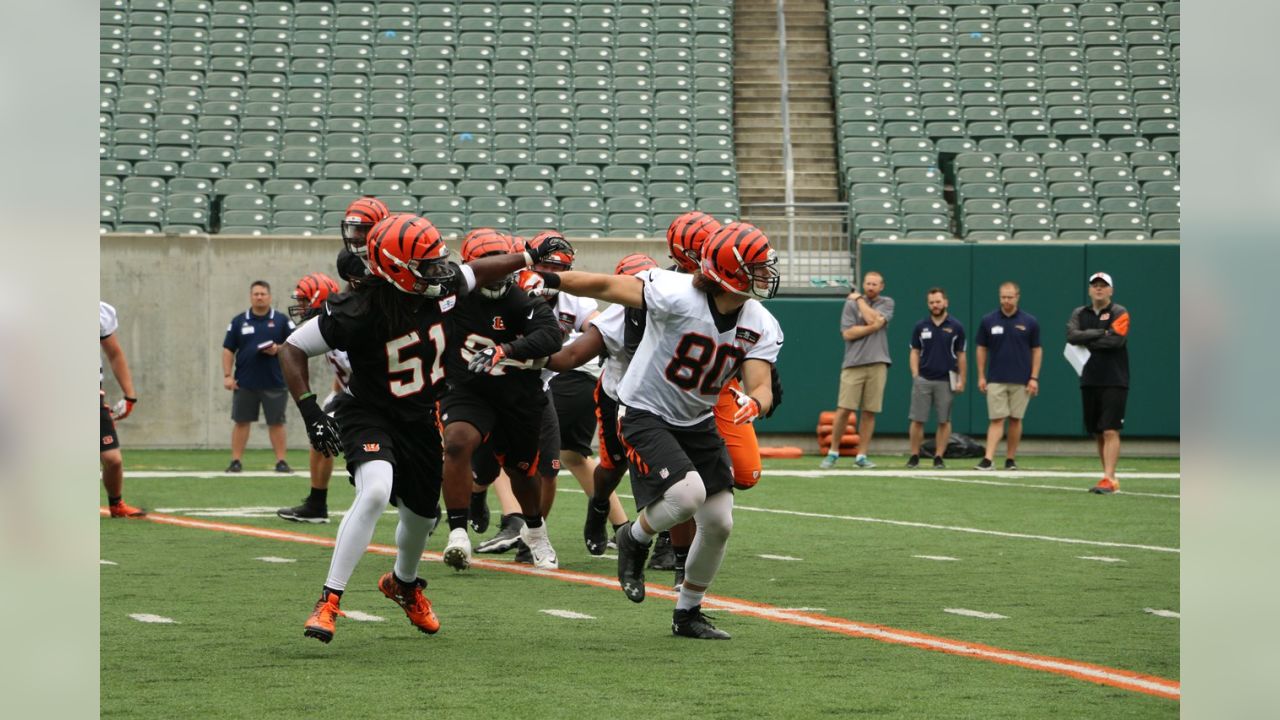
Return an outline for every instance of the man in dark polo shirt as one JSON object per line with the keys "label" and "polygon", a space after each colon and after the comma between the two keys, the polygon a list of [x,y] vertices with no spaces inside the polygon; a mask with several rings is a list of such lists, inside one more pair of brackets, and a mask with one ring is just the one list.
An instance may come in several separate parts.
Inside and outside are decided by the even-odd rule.
{"label": "man in dark polo shirt", "polygon": [[1088,289],[1091,303],[1074,309],[1067,325],[1067,342],[1088,350],[1089,356],[1081,371],[1080,380],[1086,431],[1095,436],[1099,457],[1103,467],[1103,478],[1089,491],[1098,494],[1112,494],[1119,489],[1116,471],[1120,448],[1120,432],[1123,426],[1129,381],[1127,342],[1130,326],[1130,315],[1124,307],[1112,302],[1114,286],[1111,276],[1103,271],[1090,275]]}
{"label": "man in dark polo shirt", "polygon": [[260,405],[265,415],[270,441],[277,460],[275,471],[285,473],[292,472],[285,459],[286,448],[285,413],[287,397],[283,375],[276,356],[278,348],[294,329],[294,323],[285,315],[272,309],[270,286],[266,281],[258,280],[251,284],[251,308],[231,319],[223,343],[222,364],[225,388],[233,392],[231,415],[234,423],[231,440],[232,456],[226,472],[242,472],[242,454],[249,438],[250,425],[258,420]]}
{"label": "man in dark polo shirt", "polygon": [[933,287],[926,293],[929,316],[919,322],[912,331],[909,361],[913,382],[909,414],[910,426],[909,433],[911,454],[906,466],[910,468],[918,468],[920,447],[923,439],[924,425],[928,419],[931,407],[935,411],[938,423],[935,435],[936,445],[933,468],[944,468],[943,456],[950,434],[950,416],[953,394],[963,392],[966,372],[965,335],[962,325],[948,314],[948,300],[943,288]]}
{"label": "man in dark polo shirt", "polygon": [[989,422],[984,459],[975,467],[979,470],[992,470],[996,449],[1005,431],[1005,420],[1008,419],[1008,432],[1004,469],[1016,470],[1016,454],[1022,433],[1022,420],[1029,402],[1039,391],[1038,379],[1043,355],[1040,340],[1040,330],[1037,319],[1019,308],[1020,288],[1015,282],[1007,281],[999,286],[999,309],[983,316],[976,341],[978,384],[980,391],[986,394]]}

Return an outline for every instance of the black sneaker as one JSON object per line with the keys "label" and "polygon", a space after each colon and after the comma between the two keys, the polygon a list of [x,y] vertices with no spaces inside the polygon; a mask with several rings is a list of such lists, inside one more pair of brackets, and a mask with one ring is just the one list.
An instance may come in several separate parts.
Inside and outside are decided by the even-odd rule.
{"label": "black sneaker", "polygon": [[675,570],[676,560],[669,533],[663,532],[658,535],[648,564],[648,568],[658,570]]}
{"label": "black sneaker", "polygon": [[521,540],[518,540],[516,546],[516,553],[514,557],[514,562],[519,563],[533,565],[534,561],[533,555],[530,547]]}
{"label": "black sneaker", "polygon": [[674,635],[699,639],[727,640],[732,638],[728,633],[718,629],[711,624],[710,619],[701,612],[701,606],[699,605],[687,610],[676,609],[673,614],[672,631]]}
{"label": "black sneaker", "polygon": [[609,510],[607,503],[603,510],[597,508],[594,502],[589,499],[583,530],[583,536],[587,551],[594,556],[602,555],[605,551],[609,541],[606,531]]}
{"label": "black sneaker", "polygon": [[1014,459],[1010,458],[1007,458],[1004,465],[1004,470],[1018,470],[1018,467]]}
{"label": "black sneaker", "polygon": [[919,455],[911,455],[906,463],[905,467],[909,469],[914,469],[918,467],[919,463]]}
{"label": "black sneaker", "polygon": [[646,560],[652,543],[642,544],[633,538],[631,532],[632,522],[627,522],[618,528],[616,535],[618,558],[618,578],[621,586],[628,599],[636,603],[643,602],[645,595],[644,573]]}
{"label": "black sneaker", "polygon": [[238,473],[242,472],[242,465],[241,461],[237,459],[233,459],[228,466],[225,471],[227,473]]}
{"label": "black sneaker", "polygon": [[469,523],[473,531],[478,534],[486,533],[490,525],[491,514],[487,501],[487,492],[474,493],[473,491],[469,507]]}
{"label": "black sneaker", "polygon": [[279,473],[293,473],[292,469],[289,465],[285,460],[281,459],[276,464],[274,470]]}
{"label": "black sneaker", "polygon": [[988,471],[994,468],[993,464],[991,460],[984,457],[974,468],[975,470]]}
{"label": "black sneaker", "polygon": [[524,519],[518,515],[512,514],[502,516],[499,532],[491,538],[480,543],[476,548],[476,552],[483,553],[504,553],[516,546],[520,539],[520,531],[524,526]]}
{"label": "black sneaker", "polygon": [[945,469],[945,464],[942,457],[938,456],[934,456],[932,466],[935,469]]}
{"label": "black sneaker", "polygon": [[328,523],[327,507],[309,504],[304,500],[302,504],[289,508],[282,508],[276,511],[280,518],[296,522],[317,523]]}

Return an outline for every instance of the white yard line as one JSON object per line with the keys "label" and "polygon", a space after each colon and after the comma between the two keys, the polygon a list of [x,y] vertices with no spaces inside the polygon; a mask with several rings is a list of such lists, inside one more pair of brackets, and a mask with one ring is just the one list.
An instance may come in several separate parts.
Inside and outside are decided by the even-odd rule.
{"label": "white yard line", "polygon": [[784,555],[760,554],[756,557],[769,560],[788,561],[802,561],[802,558],[800,558]]}
{"label": "white yard line", "polygon": [[959,559],[954,557],[946,556],[924,555],[912,555],[913,558],[923,559],[937,561],[958,561]]}
{"label": "white yard line", "polygon": [[1117,558],[1102,556],[1078,556],[1078,559],[1107,563],[1123,563],[1127,561]]}
{"label": "white yard line", "polygon": [[[912,475],[909,479],[918,479],[952,483],[1035,489],[1041,489],[1072,492],[1088,492],[1089,488],[1083,486],[1077,487],[1057,485],[1019,483],[933,475],[928,476],[920,475]],[[1148,497],[1170,499],[1180,499],[1180,495],[1176,494],[1136,492],[1121,490],[1118,494],[1136,497]]]}
{"label": "white yard line", "polygon": [[128,614],[130,618],[139,622],[153,624],[179,624],[174,619],[158,615],[143,613]]}
{"label": "white yard line", "polygon": [[295,563],[296,559],[271,556],[262,556],[262,557],[253,558],[262,562],[278,564]]}
{"label": "white yard line", "polygon": [[103,559],[100,559],[100,565],[109,565],[114,566],[118,565],[118,563],[111,561]]}
{"label": "white yard line", "polygon": [[344,612],[347,619],[363,622],[381,622],[385,620],[385,618],[371,614],[356,610],[345,610]]}
{"label": "white yard line", "polygon": [[944,608],[944,612],[951,614],[982,619],[1008,619],[1008,616],[1000,614],[980,611],[962,608]]}
{"label": "white yard line", "polygon": [[1105,547],[1114,547],[1174,553],[1180,553],[1180,548],[1059,537],[1033,534],[1006,532],[975,528],[857,516],[805,512],[736,505],[735,511],[759,512],[804,517],[884,524],[894,526],[939,530],[1021,539],[1028,539],[1069,544],[1075,544]]}
{"label": "white yard line", "polygon": [[1180,613],[1176,611],[1158,609],[1148,608],[1144,608],[1144,612],[1161,617],[1180,619]]}
{"label": "white yard line", "polygon": [[[947,531],[1019,539],[1027,539],[1068,544],[1147,550],[1157,552],[1180,553],[1180,548],[1093,540],[1001,531],[977,528],[859,516],[807,512],[737,505],[736,510],[822,519],[828,519]],[[274,509],[259,507],[205,507],[201,508],[156,508],[155,512],[185,516],[223,518],[249,518],[274,517]],[[582,494],[581,490],[577,488],[561,488],[560,492]],[[618,494],[622,498],[631,498],[630,494]],[[387,510],[384,514],[394,514],[395,510]],[[343,513],[330,511],[330,515],[339,515]],[[617,556],[607,556],[613,560]]]}
{"label": "white yard line", "polygon": [[541,612],[558,618],[580,620],[592,620],[597,619],[593,616],[567,610],[555,609],[543,609]]}
{"label": "white yard line", "polygon": [[[857,477],[861,476],[882,477],[931,477],[940,472],[931,468],[905,469],[885,469],[864,470],[843,469],[821,470],[772,469],[767,472],[774,475],[811,478],[830,477]],[[1058,471],[1029,471],[1025,470],[1011,471],[996,470],[988,471],[966,470],[944,470],[948,476],[962,477],[989,478],[995,476],[1016,479],[1045,478],[1090,478],[1095,480],[1100,476],[1100,472]],[[1127,478],[1140,479],[1164,479],[1175,480],[1180,479],[1180,473],[1164,473],[1136,472],[1120,474],[1121,481]]]}

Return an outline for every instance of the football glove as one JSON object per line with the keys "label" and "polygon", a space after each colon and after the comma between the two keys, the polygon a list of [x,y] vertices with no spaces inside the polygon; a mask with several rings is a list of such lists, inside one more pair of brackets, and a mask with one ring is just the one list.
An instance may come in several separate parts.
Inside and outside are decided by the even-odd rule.
{"label": "football glove", "polygon": [[130,415],[138,399],[125,396],[112,407],[111,414],[113,420],[120,420],[124,419]]}
{"label": "football glove", "polygon": [[731,388],[736,398],[738,409],[735,414],[733,422],[738,425],[747,424],[752,422],[762,415],[762,406],[758,400],[742,391],[732,387]]}
{"label": "football glove", "polygon": [[309,394],[297,402],[297,406],[303,418],[309,440],[314,449],[327,457],[336,457],[342,453],[339,425],[335,420],[320,408],[314,394]]}
{"label": "football glove", "polygon": [[554,297],[559,291],[559,276],[555,273],[530,270],[521,270],[517,275],[517,283],[521,290],[525,292],[531,297],[549,299]]}
{"label": "football glove", "polygon": [[468,371],[479,374],[493,374],[500,364],[507,357],[507,348],[503,345],[488,347],[474,355],[468,364]]}
{"label": "football glove", "polygon": [[535,247],[527,247],[524,251],[528,268],[539,264],[542,260],[553,253],[560,252],[573,253],[573,247],[567,240],[557,235],[551,235]]}

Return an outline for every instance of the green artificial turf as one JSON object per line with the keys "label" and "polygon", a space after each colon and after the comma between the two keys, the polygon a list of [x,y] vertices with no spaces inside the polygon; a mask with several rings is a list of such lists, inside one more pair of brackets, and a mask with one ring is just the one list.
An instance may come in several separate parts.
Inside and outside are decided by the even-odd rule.
{"label": "green artificial turf", "polygon": [[[609,717],[809,717],[866,715],[889,717],[1177,717],[1179,702],[1042,672],[711,610],[718,626],[735,635],[730,642],[698,642],[670,636],[671,600],[655,596],[636,606],[611,588],[480,569],[457,574],[435,561],[421,566],[443,627],[437,636],[422,636],[374,586],[393,559],[367,554],[351,580],[342,607],[386,618],[380,623],[342,619],[329,646],[302,636],[302,627],[327,573],[330,548],[145,522],[103,519],[101,572],[103,717],[355,717],[408,713],[449,717],[557,718],[586,713]],[[768,461],[761,485],[736,497],[735,532],[712,594],[1008,649],[1177,679],[1179,620],[1146,613],[1145,609],[1179,610],[1178,552],[1064,542],[1076,540],[1178,548],[1178,499],[1143,495],[1178,495],[1179,479],[1124,479],[1120,495],[1103,497],[1082,492],[1093,480],[1073,477],[1011,478],[997,471],[978,478],[1008,485],[945,482],[947,470],[919,478],[850,472],[806,478],[786,473],[814,470],[817,457],[795,461]],[[303,476],[129,477],[128,502],[180,516],[333,537],[338,524],[300,525],[275,519],[272,509],[296,503],[307,491]],[[580,539],[585,498],[566,476],[548,525],[564,570],[612,578],[616,562],[588,556]],[[128,470],[221,471],[226,455],[200,451],[133,451],[125,454]],[[1022,469],[1090,473],[1095,465],[1078,458],[1027,457]],[[1123,459],[1121,465],[1143,472],[1178,473],[1177,460]],[[330,490],[330,510],[346,510],[353,492],[340,472]],[[944,607],[1006,614],[1007,619],[987,620],[947,614]],[[394,545],[395,516],[387,514],[373,542]],[[246,469],[264,472],[272,466],[270,453],[246,454]],[[176,624],[145,624],[128,617],[132,612],[172,617]],[[595,619],[563,619],[541,611],[569,610]],[[446,541],[441,531],[427,545],[438,554]],[[666,583],[671,573],[650,570],[649,581]],[[1041,536],[1045,539],[967,532],[962,529]],[[262,556],[291,558],[287,565],[259,561]],[[1082,561],[1081,556],[1103,556],[1124,562]],[[955,557],[954,561],[927,560],[915,555]]]}

